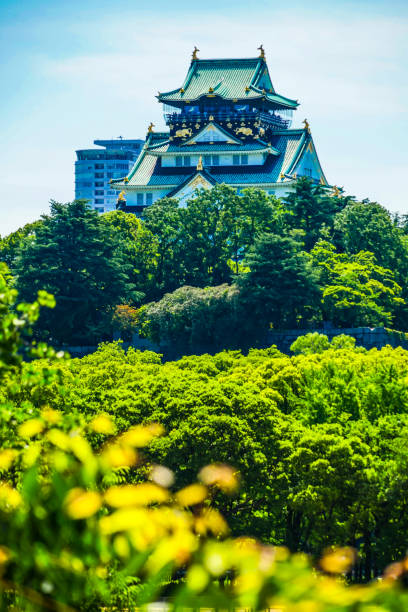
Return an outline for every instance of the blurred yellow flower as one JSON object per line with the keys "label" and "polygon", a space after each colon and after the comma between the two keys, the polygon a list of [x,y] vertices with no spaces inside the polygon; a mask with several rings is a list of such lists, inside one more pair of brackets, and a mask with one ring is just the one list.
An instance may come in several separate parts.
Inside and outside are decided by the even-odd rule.
{"label": "blurred yellow flower", "polygon": [[49,407],[45,407],[41,412],[41,416],[47,424],[51,424],[54,425],[60,422],[62,418],[62,416],[60,412]]}
{"label": "blurred yellow flower", "polygon": [[70,440],[69,436],[60,430],[54,428],[47,432],[46,436],[52,444],[56,446],[62,450],[68,450],[70,446]]}
{"label": "blurred yellow flower", "polygon": [[239,486],[238,471],[225,464],[212,464],[206,466],[200,471],[199,476],[203,483],[209,486],[218,486],[223,491],[227,493],[233,493]]}
{"label": "blurred yellow flower", "polygon": [[81,519],[88,518],[95,514],[98,511],[102,504],[102,499],[100,494],[94,491],[86,491],[80,488],[74,488],[67,494],[65,501],[66,513],[72,518],[76,520]]}
{"label": "blurred yellow flower", "polygon": [[44,425],[43,421],[37,418],[35,418],[27,421],[19,426],[18,431],[19,436],[25,438],[30,438],[40,433],[44,430]]}
{"label": "blurred yellow flower", "polygon": [[5,547],[4,546],[0,546],[0,565],[1,565],[7,562],[9,559],[11,555],[10,556],[10,551]]}
{"label": "blurred yellow flower", "polygon": [[0,482],[0,505],[1,509],[8,512],[12,511],[18,507],[21,503],[22,499],[19,492],[8,484],[4,482]]}
{"label": "blurred yellow flower", "polygon": [[18,454],[16,450],[12,449],[6,449],[2,451],[0,451],[0,470],[8,470],[12,464],[14,460]]}
{"label": "blurred yellow flower", "polygon": [[326,553],[320,561],[321,568],[326,572],[336,574],[346,573],[354,563],[356,554],[354,549],[350,547],[342,547]]}
{"label": "blurred yellow flower", "polygon": [[136,426],[130,429],[120,436],[120,441],[126,445],[133,446],[138,448],[148,445],[153,438],[159,436],[164,432],[164,428],[159,424],[155,423],[143,426],[142,425]]}
{"label": "blurred yellow flower", "polygon": [[114,486],[108,489],[104,494],[105,500],[110,506],[119,507],[137,505],[148,505],[154,503],[161,503],[167,501],[169,496],[167,490],[153,483],[146,482],[138,485],[130,485]]}
{"label": "blurred yellow flower", "polygon": [[119,444],[111,444],[106,447],[101,456],[103,462],[109,467],[113,467],[115,468],[128,466],[132,466],[136,464],[138,460],[138,455],[136,451],[132,448],[128,446],[123,446]]}
{"label": "blurred yellow flower", "polygon": [[107,435],[113,434],[115,431],[115,425],[111,417],[104,414],[100,414],[90,421],[89,426],[95,433]]}
{"label": "blurred yellow flower", "polygon": [[177,492],[175,496],[178,503],[182,506],[189,506],[201,503],[206,499],[207,495],[207,491],[206,487],[200,484],[193,484],[184,488]]}

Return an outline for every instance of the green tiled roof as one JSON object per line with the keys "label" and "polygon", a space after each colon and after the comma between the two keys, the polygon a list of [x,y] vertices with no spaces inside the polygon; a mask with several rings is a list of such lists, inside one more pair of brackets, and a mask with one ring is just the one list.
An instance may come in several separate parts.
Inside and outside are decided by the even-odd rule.
{"label": "green tiled roof", "polygon": [[[296,130],[285,130],[276,132],[272,139],[272,147],[279,155],[269,155],[264,165],[254,166],[213,166],[208,170],[217,183],[237,184],[258,184],[279,182],[281,174],[291,174],[297,163],[311,139],[310,135],[303,129]],[[157,154],[159,149],[154,149],[154,154],[149,153],[149,148],[145,148],[136,162],[128,177],[127,184],[122,179],[114,180],[112,186],[126,190],[127,187],[158,187],[162,186],[175,187],[182,184],[195,170],[194,166],[186,167],[162,167],[160,158]],[[176,146],[167,141],[159,148],[168,151],[170,146]],[[214,148],[210,150],[216,150],[216,145],[206,145]],[[203,151],[202,144],[199,151]],[[181,150],[185,151],[184,146]]]}
{"label": "green tiled roof", "polygon": [[253,142],[237,144],[231,144],[215,142],[214,144],[204,143],[198,143],[194,145],[185,145],[181,146],[171,143],[165,143],[157,147],[148,149],[149,153],[157,155],[165,153],[168,154],[176,153],[186,155],[190,153],[204,153],[209,152],[215,154],[219,153],[236,151],[241,153],[258,151],[262,152],[273,148],[262,142]]}
{"label": "green tiled roof", "polygon": [[296,101],[279,95],[275,91],[272,84],[266,62],[263,58],[250,58],[248,59],[233,59],[193,60],[182,87],[166,93],[162,93],[157,96],[160,102],[172,102],[193,101],[209,94],[211,88],[213,94],[229,100],[251,100],[264,97],[279,108],[294,109],[299,105]]}

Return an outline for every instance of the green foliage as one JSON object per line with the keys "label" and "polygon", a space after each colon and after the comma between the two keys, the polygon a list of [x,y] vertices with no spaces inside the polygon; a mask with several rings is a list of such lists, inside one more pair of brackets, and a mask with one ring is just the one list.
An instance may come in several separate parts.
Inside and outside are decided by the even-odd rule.
{"label": "green foliage", "polygon": [[34,238],[36,230],[42,224],[41,219],[32,223],[28,223],[16,231],[0,239],[0,260],[8,265],[12,269],[13,269],[16,258],[25,244]]}
{"label": "green foliage", "polygon": [[[1,418],[0,485],[0,604],[2,609],[36,611],[50,609],[66,611],[140,607],[166,594],[174,608],[277,608],[327,612],[406,611],[408,596],[397,581],[406,573],[407,559],[387,567],[383,581],[359,588],[346,587],[344,579],[367,580],[393,560],[403,556],[407,545],[406,490],[408,423],[408,353],[402,350],[356,351],[343,339],[322,352],[289,358],[274,349],[250,351],[246,358],[239,351],[185,358],[162,365],[155,353],[122,350],[119,343],[101,345],[97,352],[80,360],[64,360],[44,347],[37,355],[44,358],[24,364],[17,355],[23,341],[19,331],[35,322],[41,304],[52,306],[52,299],[44,293],[35,304],[15,306],[16,292],[9,286],[6,267],[0,270],[0,344],[2,348],[1,411],[14,419],[9,427]],[[290,555],[286,547],[268,545],[284,542],[294,551],[306,550],[317,556],[330,544],[319,564],[325,575],[312,569],[305,555]],[[249,532],[263,540],[230,537],[222,512],[229,520],[234,536]],[[359,552],[357,563],[351,547],[332,549],[335,544],[352,543]]]}
{"label": "green foliage", "polygon": [[214,352],[225,346],[240,347],[244,341],[245,325],[242,317],[243,313],[239,306],[237,287],[224,284],[217,287],[208,287],[203,289],[192,287],[182,287],[170,294],[166,294],[159,302],[148,304],[142,307],[139,312],[139,328],[143,334],[158,344],[170,346],[176,355],[207,351]]}
{"label": "green foliage", "polygon": [[265,233],[256,242],[246,259],[250,271],[238,278],[238,283],[241,289],[241,299],[248,309],[248,315],[254,318],[261,326],[271,322],[273,326],[279,328],[303,326],[315,317],[319,294],[318,287],[318,274],[313,268],[308,254],[301,250],[301,244],[292,238],[269,233]]}
{"label": "green foliage", "polygon": [[324,352],[330,348],[339,349],[353,349],[355,345],[355,338],[342,334],[334,337],[330,343],[326,335],[315,332],[313,333],[309,333],[303,336],[299,336],[291,345],[290,350],[295,354],[303,354],[305,355]]}
{"label": "green foliage", "polygon": [[302,177],[297,180],[294,191],[290,193],[283,199],[283,203],[289,214],[287,221],[291,228],[304,231],[304,241],[306,249],[308,252],[322,235],[332,231],[336,213],[339,213],[350,200],[349,197],[331,196],[326,188],[319,184],[317,185],[307,178]]}
{"label": "green foliage", "polygon": [[395,282],[393,272],[376,264],[374,254],[365,250],[353,255],[347,255],[343,253],[336,253],[334,246],[328,242],[320,240],[315,246],[311,253],[314,265],[322,270],[322,306],[324,319],[332,321],[336,325],[354,327],[368,325],[374,326],[390,324],[393,318],[392,308],[405,302],[400,296],[402,288]]}
{"label": "green foliage", "polygon": [[16,261],[17,287],[23,299],[32,300],[39,290],[45,289],[55,295],[56,307],[52,310],[42,314],[38,327],[42,338],[47,337],[58,343],[88,343],[109,330],[112,311],[116,304],[133,297],[133,288],[129,278],[129,265],[117,245],[117,240],[109,226],[83,201],[76,201],[65,205],[53,202],[50,216],[43,218],[41,225],[37,227],[34,239],[26,243]]}

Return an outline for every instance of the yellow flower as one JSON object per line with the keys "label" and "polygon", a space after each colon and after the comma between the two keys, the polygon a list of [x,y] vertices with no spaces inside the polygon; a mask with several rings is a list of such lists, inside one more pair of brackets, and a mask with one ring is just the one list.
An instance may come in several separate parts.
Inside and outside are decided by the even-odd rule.
{"label": "yellow flower", "polygon": [[86,491],[80,488],[73,488],[68,494],[65,500],[65,505],[67,513],[70,517],[76,520],[81,519],[88,518],[95,514],[98,511],[102,504],[102,499],[99,493],[92,491]]}
{"label": "yellow flower", "polygon": [[27,421],[19,426],[18,431],[20,437],[26,438],[30,438],[42,432],[44,428],[44,424],[43,421],[37,418],[35,418]]}
{"label": "yellow flower", "polygon": [[115,468],[136,465],[138,458],[137,452],[133,448],[122,446],[119,444],[113,444],[107,446],[102,454],[102,461],[109,467],[113,467]]}
{"label": "yellow flower", "polygon": [[62,416],[60,412],[49,407],[45,407],[41,412],[41,417],[43,418],[46,423],[54,425],[60,422],[62,418]]}
{"label": "yellow flower", "polygon": [[154,503],[161,503],[167,501],[169,495],[167,491],[161,487],[152,483],[143,483],[139,485],[132,485],[114,486],[108,489],[105,493],[105,501],[111,506],[116,507],[120,507],[138,505],[148,505]]}
{"label": "yellow flower", "polygon": [[0,451],[0,470],[8,470],[12,464],[14,460],[18,454],[16,450],[12,449],[6,449],[2,451]]}
{"label": "yellow flower", "polygon": [[96,433],[107,435],[113,434],[115,431],[115,426],[113,421],[111,417],[105,414],[101,414],[92,419],[89,424],[89,427]]}
{"label": "yellow flower", "polygon": [[343,547],[326,553],[320,561],[320,565],[324,571],[335,574],[339,574],[347,572],[353,564],[355,560],[355,552],[353,548],[349,547]]}
{"label": "yellow flower", "polygon": [[238,472],[229,466],[224,464],[213,464],[204,467],[199,473],[199,477],[203,483],[209,486],[217,485],[223,492],[232,493],[237,489],[239,483],[238,480]]}
{"label": "yellow flower", "polygon": [[5,511],[12,511],[20,505],[22,501],[22,499],[18,491],[10,486],[9,484],[2,482],[0,484],[0,507]]}
{"label": "yellow flower", "polygon": [[207,490],[205,486],[198,484],[192,484],[182,489],[176,493],[176,499],[178,503],[182,506],[189,506],[201,503],[206,499],[207,495]]}
{"label": "yellow flower", "polygon": [[10,558],[10,552],[6,547],[2,546],[0,546],[0,565],[2,565],[6,563]]}
{"label": "yellow flower", "polygon": [[144,426],[141,425],[137,426],[130,429],[121,436],[120,441],[126,445],[133,446],[138,448],[147,446],[153,438],[158,436],[162,434],[164,430],[160,424],[151,424]]}

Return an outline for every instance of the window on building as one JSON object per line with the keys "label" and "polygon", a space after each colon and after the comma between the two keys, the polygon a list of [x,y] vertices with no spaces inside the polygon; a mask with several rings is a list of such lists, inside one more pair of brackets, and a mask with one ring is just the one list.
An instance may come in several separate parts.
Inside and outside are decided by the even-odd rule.
{"label": "window on building", "polygon": [[213,155],[212,158],[212,165],[214,166],[218,166],[219,164],[219,156],[217,155]]}
{"label": "window on building", "polygon": [[242,154],[241,157],[241,164],[243,165],[247,165],[248,163],[248,155],[246,154]]}
{"label": "window on building", "polygon": [[183,166],[190,166],[190,156],[183,156]]}
{"label": "window on building", "polygon": [[102,182],[95,182],[94,186],[97,187],[104,187],[104,183]]}
{"label": "window on building", "polygon": [[312,175],[312,169],[310,168],[305,168],[304,171],[306,176],[307,176],[311,177]]}
{"label": "window on building", "polygon": [[102,169],[104,168],[104,164],[95,164],[95,169]]}
{"label": "window on building", "polygon": [[233,165],[239,165],[240,161],[240,156],[238,155],[233,155]]}
{"label": "window on building", "polygon": [[204,165],[210,166],[211,164],[211,155],[205,155],[204,158]]}
{"label": "window on building", "polygon": [[182,157],[180,156],[176,156],[176,166],[182,166]]}
{"label": "window on building", "polygon": [[103,213],[104,211],[104,207],[95,207],[95,210],[99,213]]}
{"label": "window on building", "polygon": [[104,204],[104,200],[99,198],[99,199],[97,198],[94,200],[95,204]]}
{"label": "window on building", "polygon": [[142,193],[138,193],[137,196],[137,205],[143,205],[144,201],[144,194]]}
{"label": "window on building", "polygon": [[113,173],[112,172],[108,172],[107,174],[107,178],[109,179],[113,177]]}
{"label": "window on building", "polygon": [[102,178],[102,179],[104,178],[104,174],[102,173],[95,173],[95,178]]}
{"label": "window on building", "polygon": [[146,196],[146,205],[151,205],[153,202],[153,194],[151,193],[147,193]]}
{"label": "window on building", "polygon": [[95,190],[95,195],[102,196],[104,195],[104,191],[102,190]]}

